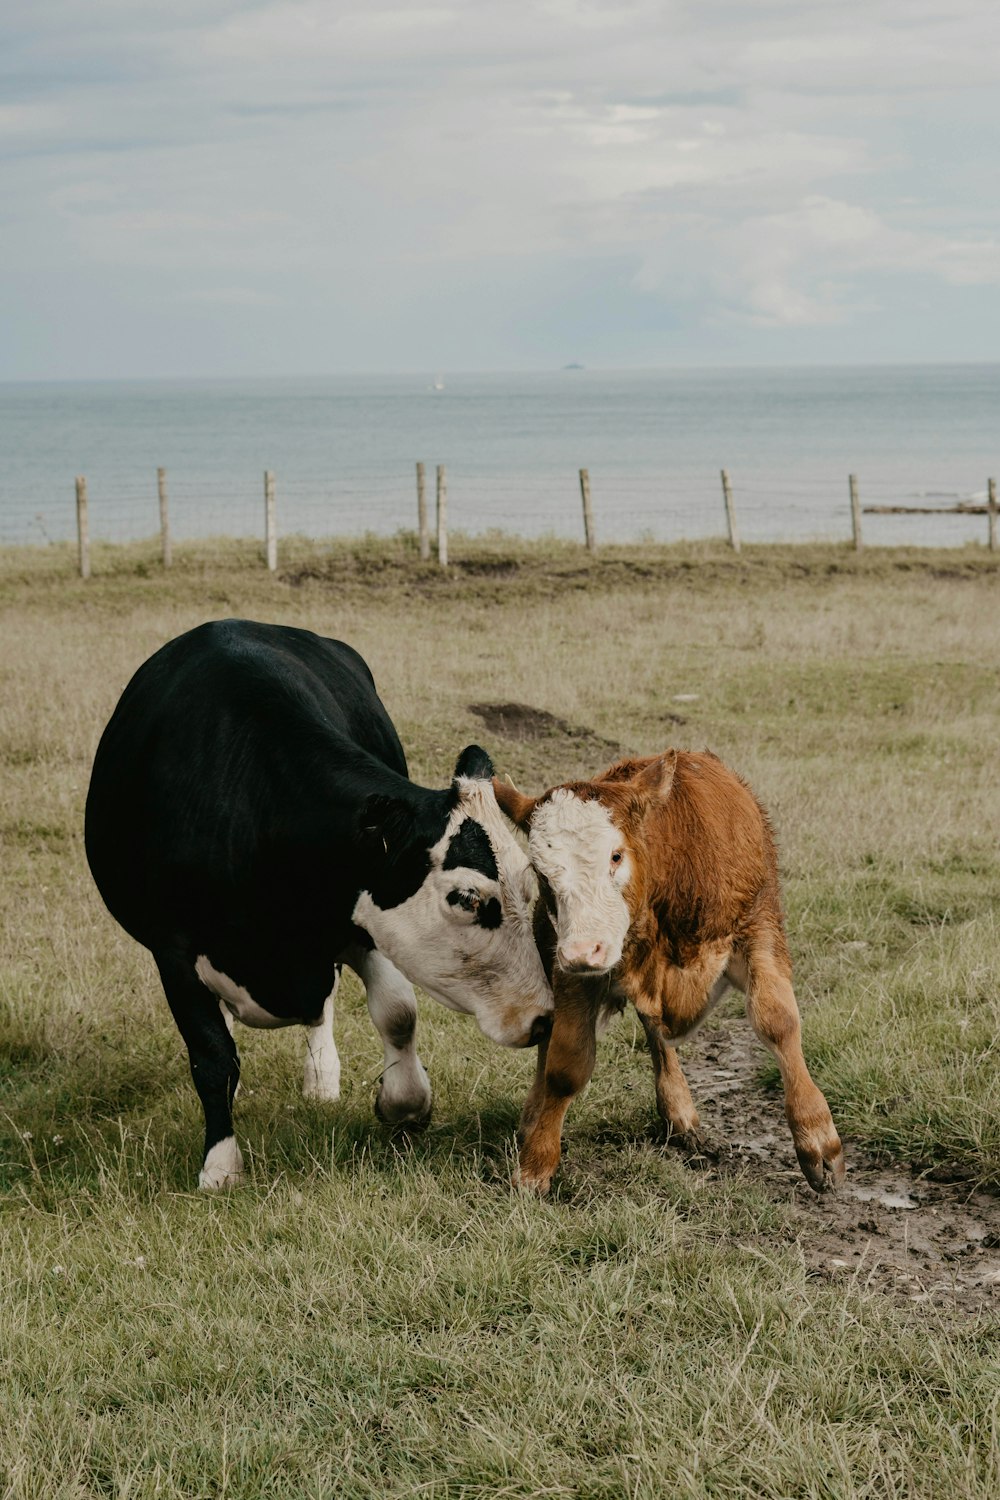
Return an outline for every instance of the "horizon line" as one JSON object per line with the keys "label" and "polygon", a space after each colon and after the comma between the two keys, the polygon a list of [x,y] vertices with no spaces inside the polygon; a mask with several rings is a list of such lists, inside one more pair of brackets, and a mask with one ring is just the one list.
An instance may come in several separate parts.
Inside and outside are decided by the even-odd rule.
{"label": "horizon line", "polygon": [[765,361],[728,363],[612,365],[588,365],[582,362],[559,365],[474,367],[364,368],[314,371],[289,371],[261,374],[241,372],[51,376],[0,375],[0,386],[145,384],[293,381],[357,378],[398,378],[433,379],[492,376],[671,374],[676,373],[733,373],[759,371],[827,369],[856,370],[943,368],[996,368],[1000,360],[964,359]]}

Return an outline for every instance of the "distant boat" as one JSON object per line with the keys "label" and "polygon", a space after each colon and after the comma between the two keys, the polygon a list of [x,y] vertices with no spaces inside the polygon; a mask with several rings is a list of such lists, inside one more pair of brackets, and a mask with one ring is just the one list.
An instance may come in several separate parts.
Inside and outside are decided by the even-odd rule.
{"label": "distant boat", "polygon": [[582,370],[586,367],[582,364],[577,362],[572,362],[563,366],[564,370]]}
{"label": "distant boat", "polygon": [[430,388],[434,391],[441,391],[445,390],[445,385],[442,376],[438,375]]}

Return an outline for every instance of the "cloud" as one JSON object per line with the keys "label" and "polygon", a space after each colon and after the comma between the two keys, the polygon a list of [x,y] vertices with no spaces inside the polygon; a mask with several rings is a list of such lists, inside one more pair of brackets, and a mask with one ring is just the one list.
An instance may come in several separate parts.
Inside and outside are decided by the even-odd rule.
{"label": "cloud", "polygon": [[489,300],[496,261],[505,260],[531,286],[557,262],[623,268],[639,296],[673,305],[689,325],[819,329],[873,316],[885,277],[919,277],[938,287],[985,287],[997,283],[995,71],[1000,14],[987,0],[842,0],[836,7],[813,0],[514,0],[502,7],[471,0],[408,4],[398,0],[186,0],[141,6],[122,0],[8,0],[0,36],[0,157],[6,181],[0,205],[5,261],[11,270],[121,271],[175,281],[171,295],[196,303],[208,287],[244,289],[248,306],[290,303],[356,282],[376,297],[416,296],[448,266]]}
{"label": "cloud", "polygon": [[[1000,245],[993,241],[969,244],[893,228],[871,209],[813,194],[784,211],[746,217],[734,225],[715,218],[682,219],[669,226],[659,250],[647,253],[636,279],[645,291],[671,288],[677,276],[694,278],[693,294],[713,307],[717,317],[742,321],[757,327],[819,327],[843,322],[856,313],[871,313],[876,306],[871,295],[859,296],[857,287],[873,276],[939,276],[952,285],[1000,285]],[[735,234],[740,252],[734,257],[731,239]]]}

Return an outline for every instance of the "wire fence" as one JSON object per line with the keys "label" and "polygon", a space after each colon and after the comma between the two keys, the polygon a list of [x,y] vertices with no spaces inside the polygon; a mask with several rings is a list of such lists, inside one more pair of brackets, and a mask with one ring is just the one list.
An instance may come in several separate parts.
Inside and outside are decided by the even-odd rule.
{"label": "wire fence", "polygon": [[[952,483],[857,478],[853,491],[848,474],[817,473],[775,478],[727,471],[659,476],[641,469],[506,473],[426,465],[426,493],[429,533],[434,537],[438,483],[446,484],[448,527],[470,536],[499,531],[534,539],[546,535],[598,545],[623,542],[668,542],[726,537],[731,543],[848,542],[858,546],[997,544],[995,482],[986,481],[981,492],[963,492]],[[77,541],[82,550],[92,540],[123,543],[164,535],[164,545],[215,537],[266,539],[265,477],[257,470],[212,479],[152,468],[80,478],[56,504],[48,500],[42,508],[5,500],[0,521],[0,540],[8,545]],[[324,539],[417,530],[418,522],[416,471],[365,468],[328,475],[293,473],[271,475],[273,535]],[[591,534],[585,534],[584,475],[592,513]]]}

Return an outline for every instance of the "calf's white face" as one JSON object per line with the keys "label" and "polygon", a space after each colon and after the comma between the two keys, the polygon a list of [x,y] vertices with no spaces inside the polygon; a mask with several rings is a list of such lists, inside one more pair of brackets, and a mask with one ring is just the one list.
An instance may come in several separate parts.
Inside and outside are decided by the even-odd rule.
{"label": "calf's white face", "polygon": [[[400,904],[382,909],[366,890],[358,899],[352,920],[370,934],[377,947],[409,978],[450,1009],[473,1014],[485,1034],[502,1045],[517,1047],[539,1040],[552,1009],[552,996],[535,943],[532,922],[537,885],[530,863],[502,816],[489,781],[473,778],[458,778],[459,797],[442,837],[429,852],[430,869],[417,890]],[[492,855],[476,862],[496,869],[495,875],[461,862],[464,850],[469,856],[487,840]]]}
{"label": "calf's white face", "polygon": [[534,867],[546,881],[555,899],[556,963],[569,972],[602,973],[611,969],[621,958],[632,916],[624,893],[633,872],[630,852],[607,807],[597,800],[580,798],[567,788],[559,788],[534,808],[529,835],[529,853]]}

